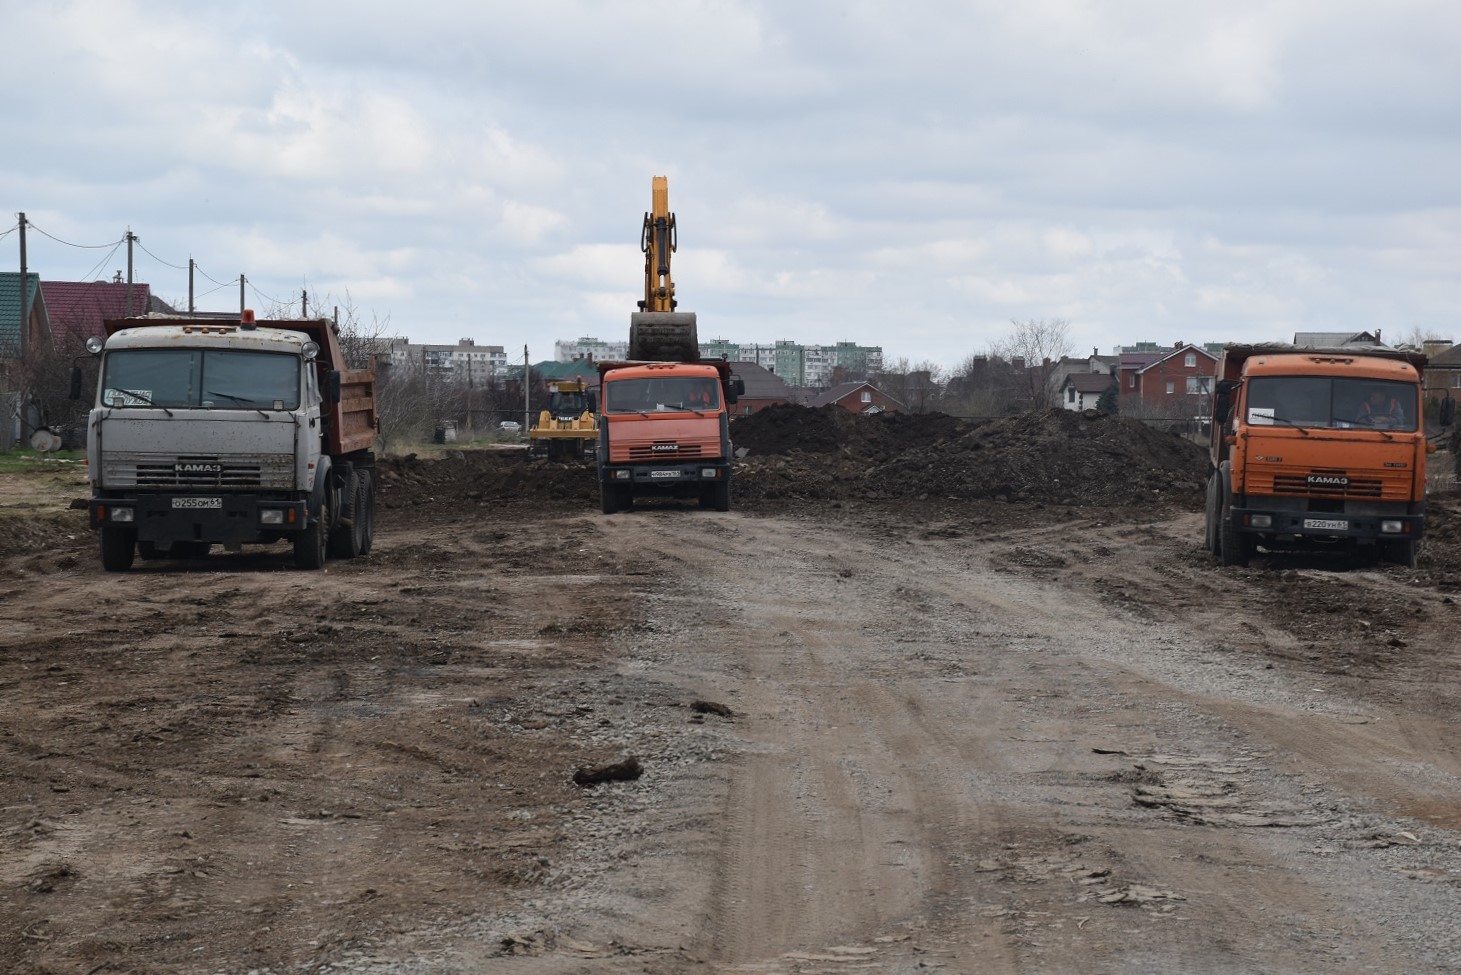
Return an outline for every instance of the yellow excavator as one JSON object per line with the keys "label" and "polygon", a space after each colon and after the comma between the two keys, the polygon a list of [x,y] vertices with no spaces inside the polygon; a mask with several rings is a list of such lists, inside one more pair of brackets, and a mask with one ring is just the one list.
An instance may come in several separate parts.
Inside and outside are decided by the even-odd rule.
{"label": "yellow excavator", "polygon": [[671,272],[671,259],[678,246],[675,216],[669,209],[667,177],[655,175],[652,179],[652,210],[645,213],[641,236],[641,248],[645,255],[645,297],[638,302],[639,312],[631,314],[628,356],[630,360],[692,362],[700,358],[695,314],[676,312],[677,302]]}
{"label": "yellow excavator", "polygon": [[556,461],[591,459],[594,455],[598,439],[598,428],[595,413],[595,397],[587,381],[583,379],[565,379],[548,382],[550,396],[547,408],[541,411],[536,422],[529,431],[529,455]]}

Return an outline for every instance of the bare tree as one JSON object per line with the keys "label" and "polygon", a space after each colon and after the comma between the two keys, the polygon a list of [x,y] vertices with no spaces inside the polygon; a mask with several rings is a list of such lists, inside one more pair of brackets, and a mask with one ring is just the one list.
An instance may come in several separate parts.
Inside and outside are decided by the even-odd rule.
{"label": "bare tree", "polygon": [[1055,375],[1060,360],[1070,352],[1069,322],[1063,319],[1040,320],[1030,319],[1025,321],[1011,320],[1012,331],[1006,338],[991,345],[991,355],[1000,357],[1023,372],[1021,397],[1030,409],[1044,409],[1054,404],[1055,386],[1061,377]]}
{"label": "bare tree", "polygon": [[940,409],[943,389],[943,368],[939,364],[926,360],[911,363],[905,357],[888,364],[871,380],[882,392],[904,404],[910,412],[919,413]]}
{"label": "bare tree", "polygon": [[1020,397],[1019,391],[1025,379],[1022,373],[1017,374],[1011,363],[1001,356],[981,353],[968,355],[955,369],[945,385],[945,408],[969,416],[986,417],[1004,415],[1012,411],[1016,402]]}

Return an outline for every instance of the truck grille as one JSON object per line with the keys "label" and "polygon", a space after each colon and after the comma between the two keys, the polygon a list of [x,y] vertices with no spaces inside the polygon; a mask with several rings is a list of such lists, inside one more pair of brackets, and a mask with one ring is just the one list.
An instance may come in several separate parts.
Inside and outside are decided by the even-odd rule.
{"label": "truck grille", "polygon": [[[699,459],[704,455],[700,444],[655,445],[648,444],[629,447],[629,459],[633,462],[690,460]],[[675,446],[677,449],[663,449],[667,446]]]}
{"label": "truck grille", "polygon": [[1346,485],[1331,484],[1320,486],[1309,485],[1307,474],[1276,474],[1273,479],[1273,494],[1278,495],[1293,495],[1310,496],[1315,495],[1380,499],[1383,495],[1383,483],[1380,479],[1350,477]]}
{"label": "truck grille", "polygon": [[291,489],[294,484],[294,458],[292,454],[238,455],[221,456],[197,455],[176,456],[138,453],[106,454],[103,460],[103,482],[108,488],[245,490],[252,489]]}

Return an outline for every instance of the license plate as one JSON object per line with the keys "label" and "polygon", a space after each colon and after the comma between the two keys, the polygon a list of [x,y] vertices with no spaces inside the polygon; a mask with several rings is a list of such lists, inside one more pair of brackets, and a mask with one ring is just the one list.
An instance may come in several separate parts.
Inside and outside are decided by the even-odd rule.
{"label": "license plate", "polygon": [[221,509],[223,500],[219,497],[199,497],[197,498],[174,498],[171,505],[175,509]]}
{"label": "license plate", "polygon": [[1345,520],[1306,518],[1303,522],[1304,529],[1321,530],[1331,530],[1344,531],[1349,529],[1349,523]]}
{"label": "license plate", "polygon": [[650,478],[678,478],[682,475],[680,471],[672,470],[662,470],[658,471],[650,471]]}

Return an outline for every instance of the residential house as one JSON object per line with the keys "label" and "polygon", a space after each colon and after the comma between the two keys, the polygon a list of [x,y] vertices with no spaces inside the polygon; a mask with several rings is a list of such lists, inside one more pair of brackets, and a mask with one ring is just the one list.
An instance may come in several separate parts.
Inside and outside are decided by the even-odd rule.
{"label": "residential house", "polygon": [[[1214,354],[1203,347],[1179,342],[1170,351],[1135,371],[1135,399],[1123,395],[1122,412],[1169,418],[1198,419],[1207,416],[1218,359]],[[1128,403],[1139,408],[1128,411]]]}
{"label": "residential house", "polygon": [[37,273],[27,273],[23,283],[18,272],[0,272],[0,449],[10,449],[27,442],[30,435],[42,422],[39,405],[27,370],[38,355],[49,351],[52,343],[45,300]]}
{"label": "residential house", "polygon": [[854,413],[865,414],[888,412],[903,412],[905,408],[903,404],[880,390],[869,381],[843,383],[823,392],[814,397],[808,405],[815,407],[833,404]]}
{"label": "residential house", "polygon": [[1424,386],[1427,398],[1441,399],[1448,394],[1455,399],[1461,399],[1461,346],[1456,345],[1427,342],[1426,347],[1428,359],[1424,375]]}
{"label": "residential house", "polygon": [[732,374],[742,379],[746,390],[730,408],[733,417],[750,415],[771,406],[797,402],[797,392],[780,377],[769,370],[752,362],[730,362]]}
{"label": "residential house", "polygon": [[83,351],[86,338],[105,335],[104,322],[144,314],[155,311],[174,312],[172,308],[154,297],[148,284],[114,281],[72,282],[44,281],[39,285],[45,300],[55,346],[62,354],[75,355]]}
{"label": "residential house", "polygon": [[[1139,384],[1141,370],[1162,358],[1167,353],[1153,349],[1140,348],[1136,349],[1123,349],[1118,355],[1118,360],[1115,372],[1118,378],[1119,392],[1119,402],[1123,411],[1139,406],[1141,399]],[[1151,343],[1141,343],[1146,346]]]}
{"label": "residential house", "polygon": [[1079,411],[1097,408],[1099,401],[1104,394],[1115,387],[1116,378],[1109,374],[1076,372],[1067,374],[1060,390],[1060,404],[1066,410]]}
{"label": "residential house", "polygon": [[1367,331],[1353,332],[1295,332],[1293,344],[1305,348],[1333,348],[1353,345],[1362,346],[1373,346],[1381,344],[1381,331],[1377,330],[1372,333]]}

